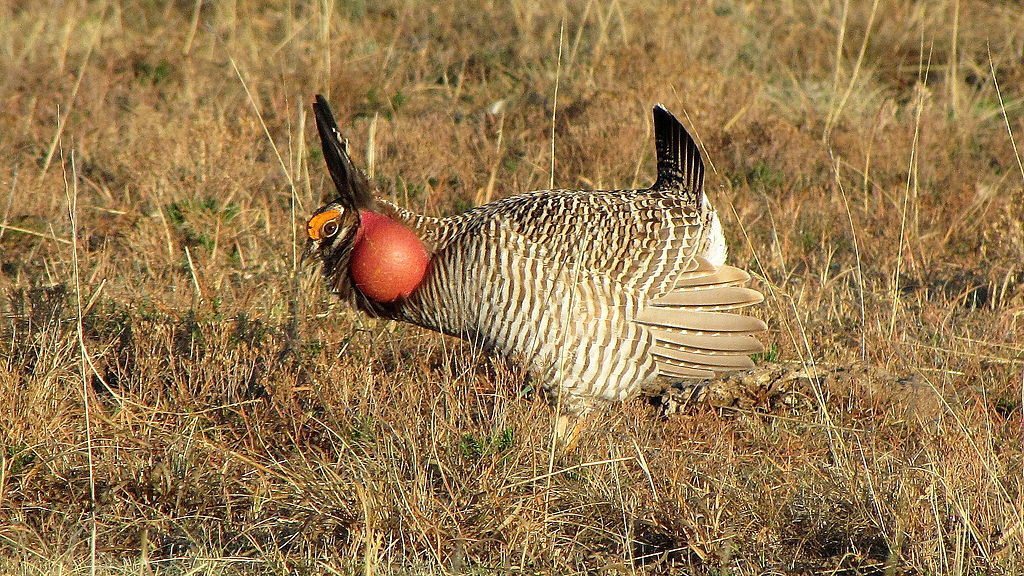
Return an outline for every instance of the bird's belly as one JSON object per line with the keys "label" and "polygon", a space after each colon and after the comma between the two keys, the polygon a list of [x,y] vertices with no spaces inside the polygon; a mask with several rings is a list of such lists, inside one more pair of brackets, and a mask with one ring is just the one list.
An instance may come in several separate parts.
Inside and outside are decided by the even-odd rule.
{"label": "bird's belly", "polygon": [[506,355],[524,358],[533,375],[540,379],[547,392],[566,396],[586,408],[596,403],[622,400],[632,395],[657,375],[656,366],[649,352],[654,339],[646,328],[632,321],[638,310],[640,300],[606,277],[588,274],[572,268],[571,263],[552,266],[546,261],[513,253],[503,255],[504,272],[494,276],[480,286],[473,330],[485,346]]}

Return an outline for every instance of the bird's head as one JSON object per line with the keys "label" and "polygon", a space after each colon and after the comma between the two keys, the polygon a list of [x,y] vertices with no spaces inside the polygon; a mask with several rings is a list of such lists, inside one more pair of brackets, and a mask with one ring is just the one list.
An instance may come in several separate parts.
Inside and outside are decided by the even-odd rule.
{"label": "bird's head", "polygon": [[366,175],[353,165],[330,108],[323,96],[317,96],[314,105],[315,118],[327,166],[338,193],[336,198],[316,211],[307,222],[307,244],[304,259],[314,257],[322,261],[324,275],[331,290],[344,297],[354,286],[365,299],[377,303],[392,303],[409,297],[424,279],[431,256],[418,234],[392,210],[380,205],[373,196]]}
{"label": "bird's head", "polygon": [[360,224],[359,211],[346,206],[342,202],[333,201],[319,208],[309,219],[306,226],[307,241],[303,259],[315,259],[323,262],[326,268],[335,268],[337,264],[347,259],[354,245]]}
{"label": "bird's head", "polygon": [[314,259],[323,263],[323,272],[333,290],[344,294],[348,289],[348,264],[353,249],[357,242],[361,223],[360,210],[372,209],[375,203],[368,180],[363,172],[354,166],[348,154],[347,145],[338,128],[332,111],[325,98],[318,94],[313,105],[317,129],[321,141],[322,151],[338,196],[314,212],[306,223],[307,245],[302,259]]}

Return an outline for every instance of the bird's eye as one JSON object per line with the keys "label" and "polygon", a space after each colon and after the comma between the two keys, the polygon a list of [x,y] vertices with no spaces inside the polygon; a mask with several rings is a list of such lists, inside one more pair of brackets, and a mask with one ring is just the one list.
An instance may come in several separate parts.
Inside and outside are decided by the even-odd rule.
{"label": "bird's eye", "polygon": [[322,231],[322,237],[327,238],[333,237],[338,231],[338,224],[337,220],[330,220],[323,224]]}

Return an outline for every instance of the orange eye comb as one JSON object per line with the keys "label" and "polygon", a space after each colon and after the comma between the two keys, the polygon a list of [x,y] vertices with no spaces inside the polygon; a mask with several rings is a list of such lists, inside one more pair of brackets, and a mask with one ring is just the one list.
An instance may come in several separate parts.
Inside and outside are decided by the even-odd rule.
{"label": "orange eye comb", "polygon": [[326,223],[332,220],[336,219],[340,216],[340,212],[336,210],[329,210],[322,213],[314,215],[307,223],[307,234],[310,239],[315,240],[321,240],[323,237],[323,228]]}

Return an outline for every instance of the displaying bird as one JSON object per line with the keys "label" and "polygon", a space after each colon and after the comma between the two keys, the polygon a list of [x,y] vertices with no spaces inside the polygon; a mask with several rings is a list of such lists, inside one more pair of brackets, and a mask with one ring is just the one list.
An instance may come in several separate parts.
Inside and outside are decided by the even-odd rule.
{"label": "displaying bird", "polygon": [[307,257],[319,258],[328,289],[371,316],[403,321],[471,341],[488,350],[522,360],[548,397],[568,413],[581,415],[598,406],[664,388],[658,379],[703,379],[753,367],[750,355],[764,350],[755,334],[767,329],[763,321],[736,311],[763,301],[762,293],[744,286],[750,278],[745,271],[725,264],[726,248],[722,225],[703,191],[704,167],[698,147],[674,116],[659,104],[653,110],[658,179],[650,188],[635,190],[539,190],[509,197],[446,218],[419,215],[373,195],[366,176],[352,164],[328,103],[318,94],[313,108],[327,166],[339,196],[316,211],[307,223]]}

